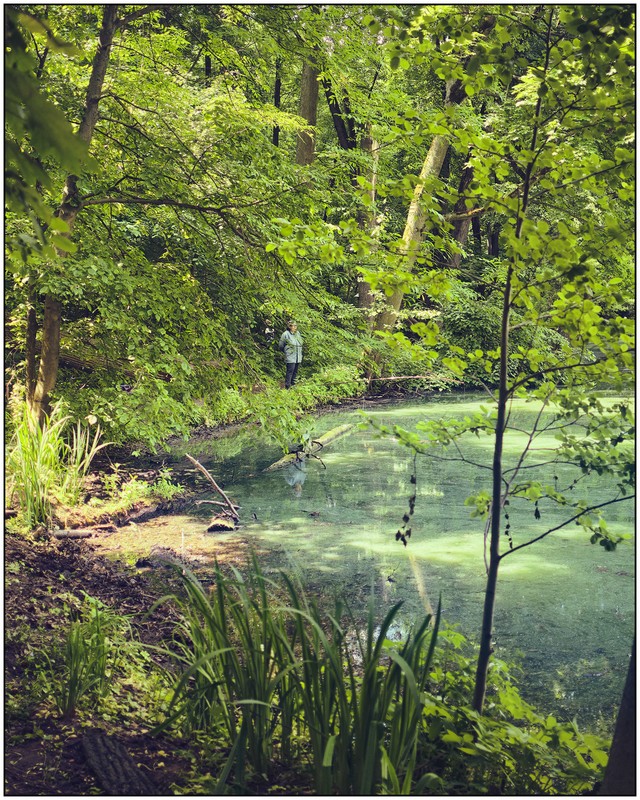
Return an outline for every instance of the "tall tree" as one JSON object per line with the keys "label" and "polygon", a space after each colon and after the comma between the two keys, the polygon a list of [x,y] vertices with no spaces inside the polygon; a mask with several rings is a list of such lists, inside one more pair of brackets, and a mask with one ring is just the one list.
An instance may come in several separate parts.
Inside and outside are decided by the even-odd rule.
{"label": "tall tree", "polygon": [[[55,386],[58,374],[60,351],[61,301],[52,294],[47,292],[44,299],[44,318],[42,328],[42,346],[37,379],[32,393],[28,393],[27,400],[41,425],[50,411],[50,396]],[[127,22],[130,17],[117,19],[118,6],[113,5],[104,7],[98,47],[94,56],[84,104],[84,109],[78,133],[80,139],[90,146],[98,117],[98,110],[114,36],[117,29]],[[65,232],[70,236],[80,207],[77,186],[77,175],[68,175],[65,181],[62,201],[55,214],[66,225]],[[34,374],[35,370],[30,362],[35,356],[35,331],[32,323],[29,327],[30,340],[27,344],[27,375]],[[33,387],[29,380],[28,389]]]}

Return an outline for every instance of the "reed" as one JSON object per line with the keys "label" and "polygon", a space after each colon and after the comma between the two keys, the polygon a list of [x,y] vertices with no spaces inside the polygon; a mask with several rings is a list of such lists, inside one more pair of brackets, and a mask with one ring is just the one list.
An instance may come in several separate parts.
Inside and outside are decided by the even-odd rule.
{"label": "reed", "polygon": [[179,658],[184,671],[174,690],[165,727],[168,722],[181,718],[186,729],[225,733],[232,746],[236,780],[242,783],[245,759],[258,773],[267,774],[274,754],[274,740],[277,732],[283,757],[291,759],[291,734],[296,716],[296,704],[291,682],[287,677],[294,670],[295,661],[292,650],[287,640],[284,617],[272,604],[267,580],[255,566],[248,584],[235,569],[230,579],[215,567],[215,589],[210,598],[192,573],[185,571],[183,577],[187,600],[181,602],[183,621],[179,627],[177,642]]}
{"label": "reed", "polygon": [[39,524],[49,525],[53,516],[53,506],[55,502],[74,503],[79,499],[83,480],[96,453],[107,444],[100,444],[101,432],[99,425],[93,435],[78,422],[68,441],[65,434],[69,418],[63,417],[59,406],[54,408],[51,414],[41,426],[32,411],[24,404],[21,417],[11,441],[7,458],[7,496],[17,501],[25,524],[31,529]]}
{"label": "reed", "polygon": [[31,528],[50,519],[53,492],[64,456],[65,444],[61,433],[67,420],[60,418],[58,411],[54,411],[49,419],[43,426],[39,426],[34,415],[25,404],[20,421],[15,430],[9,449],[7,460],[7,493],[10,498],[17,500],[25,523]]}
{"label": "reed", "polygon": [[244,785],[245,764],[267,777],[274,756],[291,761],[296,743],[300,744],[297,756],[308,747],[312,764],[315,791],[319,794],[374,794],[380,789],[410,791],[414,786],[417,741],[425,687],[437,637],[439,610],[434,622],[429,616],[401,643],[390,642],[386,636],[402,604],[393,605],[377,629],[372,602],[363,639],[345,631],[357,630],[357,621],[338,599],[332,614],[324,614],[286,574],[283,578],[288,600],[284,605],[279,587],[263,575],[254,559],[249,579],[244,579],[235,568],[229,578],[216,566],[214,589],[210,596],[192,574],[184,570],[185,600],[179,601],[183,615],[176,642],[182,674],[176,683],[167,716],[157,731],[180,719],[184,728],[226,736],[231,752],[218,780],[220,792],[232,773],[237,784]]}
{"label": "reed", "polygon": [[80,618],[72,621],[64,641],[61,663],[45,654],[53,681],[53,694],[56,704],[64,719],[69,719],[73,717],[82,698],[90,697],[94,703],[110,691],[115,673],[131,634],[130,625],[126,618],[113,612],[97,600],[86,595],[84,609]]}

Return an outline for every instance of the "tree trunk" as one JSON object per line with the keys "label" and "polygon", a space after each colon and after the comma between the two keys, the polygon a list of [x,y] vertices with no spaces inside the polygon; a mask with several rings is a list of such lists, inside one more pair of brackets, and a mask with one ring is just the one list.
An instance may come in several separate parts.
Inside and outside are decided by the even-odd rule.
{"label": "tree trunk", "polygon": [[[319,72],[314,64],[307,62],[303,67],[301,82],[300,106],[299,115],[311,126],[315,127],[317,119],[318,93],[318,84]],[[296,152],[296,164],[303,166],[311,165],[315,157],[315,133],[311,130],[299,131]]]}
{"label": "tree trunk", "polygon": [[343,105],[345,110],[341,109],[331,83],[327,77],[322,77],[323,86],[338,139],[341,148],[345,150],[354,149],[357,145],[357,139],[353,120],[346,114],[349,107],[348,97],[344,99]]}
{"label": "tree trunk", "polygon": [[[422,233],[425,222],[424,214],[420,202],[426,179],[440,175],[449,147],[448,139],[441,135],[436,135],[431,144],[420,174],[410,206],[402,239],[402,246],[405,257],[403,269],[408,272],[412,272],[418,251],[422,243]],[[376,318],[375,330],[388,330],[392,328],[397,318],[404,295],[403,290],[396,290],[388,301],[388,307]],[[462,79],[448,80],[445,87],[444,106],[449,107],[462,103],[466,98],[466,93]],[[485,34],[495,26],[496,18],[492,15],[486,15],[478,26],[478,33]],[[472,56],[468,56],[464,63],[465,70]]]}
{"label": "tree trunk", "polygon": [[[370,131],[362,139],[360,145],[362,150],[369,153],[371,158],[371,169],[369,177],[371,188],[368,192],[371,202],[367,210],[360,211],[357,218],[359,226],[363,229],[368,228],[370,234],[374,231],[376,224],[375,204],[379,157],[379,144],[370,135]],[[358,308],[367,310],[373,306],[374,296],[370,284],[360,275],[357,285],[357,302]]]}
{"label": "tree trunk", "polygon": [[[432,142],[425,160],[411,201],[403,234],[401,246],[404,257],[403,269],[408,272],[412,271],[418,251],[422,241],[422,233],[425,222],[425,216],[420,202],[427,178],[439,176],[449,145],[448,139],[442,135],[436,135]],[[379,314],[375,323],[376,330],[386,330],[392,328],[395,323],[405,293],[398,288],[388,300],[387,309]]]}
{"label": "tree trunk", "polygon": [[[492,469],[492,492],[490,528],[490,555],[487,581],[485,593],[480,644],[474,687],[473,708],[479,713],[483,713],[489,663],[492,650],[491,643],[497,581],[500,559],[501,512],[503,505],[502,490],[503,486],[502,459],[508,404],[510,398],[508,369],[509,365],[509,341],[512,281],[517,269],[518,257],[514,252],[513,259],[508,267],[503,294],[500,339],[499,385]],[[522,200],[515,227],[515,239],[520,241],[525,217],[527,212],[533,172],[536,156],[532,156],[526,168],[522,186]],[[540,113],[542,100],[539,96],[536,106],[530,146],[530,152],[535,153],[538,140]],[[549,14],[547,33],[547,46],[544,73],[548,71],[551,49],[550,38],[554,9]]]}
{"label": "tree trunk", "polygon": [[[275,109],[281,109],[281,60],[276,58],[275,69],[274,102]],[[273,127],[272,142],[275,147],[279,147],[279,139],[280,129],[277,125]]]}
{"label": "tree trunk", "polygon": [[472,218],[472,232],[477,246],[480,247],[481,245],[481,232],[480,219],[477,215]]}
{"label": "tree trunk", "polygon": [[87,763],[96,775],[99,785],[107,795],[118,796],[158,796],[162,794],[155,785],[149,776],[139,767],[123,745],[116,739],[99,730],[93,730],[84,734],[82,741],[82,746]]}
{"label": "tree trunk", "polygon": [[[59,364],[61,329],[61,302],[51,295],[46,295],[44,303],[44,316],[42,336],[42,348],[37,381],[32,397],[31,405],[40,425],[50,411],[50,396],[56,385]],[[108,5],[104,8],[98,48],[93,61],[92,70],[86,95],[84,112],[78,132],[79,138],[90,145],[98,117],[98,108],[110,55],[110,51],[117,25],[117,5]],[[64,220],[68,226],[67,237],[71,234],[80,206],[76,175],[69,175],[66,180],[63,192],[63,200],[56,212],[56,216]]]}
{"label": "tree trunk", "polygon": [[[459,184],[458,193],[459,197],[453,209],[453,214],[461,214],[467,210],[465,196],[467,190],[473,179],[474,173],[473,168],[466,163],[462,172]],[[454,240],[462,247],[466,245],[471,224],[471,218],[464,219],[455,221],[452,235]],[[448,266],[453,269],[459,268],[463,256],[459,253],[453,253],[450,258]],[[471,151],[469,151],[468,158],[470,157]]]}
{"label": "tree trunk", "polygon": [[499,246],[500,226],[496,223],[488,229],[488,244],[487,251],[489,257],[499,257]]}
{"label": "tree trunk", "polygon": [[636,672],[635,639],[632,648],[632,652],[615,728],[610,754],[603,781],[598,791],[598,795],[611,797],[622,796],[636,796]]}
{"label": "tree trunk", "polygon": [[[492,471],[492,492],[489,566],[485,591],[479,655],[477,665],[474,690],[473,708],[482,714],[485,696],[489,661],[492,651],[491,642],[493,631],[493,621],[500,555],[499,550],[501,527],[502,493],[502,458],[508,399],[508,356],[510,309],[511,305],[511,285],[513,270],[511,265],[508,270],[506,283],[504,291],[500,343],[500,378]],[[522,216],[520,217],[515,237],[520,238]]]}
{"label": "tree trunk", "polygon": [[28,304],[27,319],[26,342],[25,356],[26,368],[25,382],[26,386],[26,400],[29,407],[33,408],[33,403],[36,384],[36,344],[37,330],[36,297],[35,291],[30,286],[27,304]]}
{"label": "tree trunk", "polygon": [[50,395],[56,385],[59,363],[61,327],[61,302],[48,293],[45,297],[44,308],[44,316],[42,332],[42,349],[40,359],[37,382],[33,394],[32,409],[36,416],[38,424],[42,425],[51,411],[50,402]]}

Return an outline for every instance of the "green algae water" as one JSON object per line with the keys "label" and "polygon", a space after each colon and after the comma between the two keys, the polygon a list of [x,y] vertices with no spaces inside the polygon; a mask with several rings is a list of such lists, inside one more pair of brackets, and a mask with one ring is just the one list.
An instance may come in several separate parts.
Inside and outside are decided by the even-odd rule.
{"label": "green algae water", "polygon": [[[461,445],[466,461],[451,460],[456,454],[448,451],[443,458],[417,456],[417,497],[408,547],[395,539],[412,492],[413,454],[390,437],[379,437],[373,428],[358,429],[364,417],[356,410],[326,415],[317,420],[316,435],[343,423],[354,422],[353,432],[329,444],[321,453],[322,462],[311,458],[302,470],[292,466],[269,472],[263,471],[282,454],[254,432],[227,440],[184,444],[172,454],[178,464],[183,452],[191,452],[225,487],[225,492],[241,507],[242,529],[231,534],[204,534],[212,506],[198,506],[187,514],[138,526],[137,541],[153,542],[154,532],[171,529],[185,553],[214,557],[223,540],[226,548],[251,543],[268,575],[284,570],[298,578],[309,594],[327,598],[342,594],[354,609],[365,609],[372,596],[381,615],[396,601],[404,600],[397,635],[442,599],[443,617],[473,639],[479,637],[485,580],[483,520],[471,518],[466,496],[491,486],[492,437],[467,435]],[[502,560],[500,570],[494,626],[496,654],[522,665],[521,688],[526,699],[561,718],[592,722],[601,717],[610,724],[620,699],[634,632],[634,544],[626,541],[612,553],[590,543],[588,534],[573,524]],[[410,428],[421,419],[462,416],[477,411],[482,399],[467,396],[412,403],[406,401],[365,410],[380,423]],[[566,518],[550,502],[539,502],[539,521],[531,504],[513,504],[509,511],[514,546],[559,524]],[[591,475],[577,484],[575,494],[597,504],[616,496],[613,480]],[[607,508],[608,527],[615,532],[633,532],[633,502],[622,502]],[[505,460],[516,464],[526,434],[510,432],[505,442]],[[524,403],[513,407],[512,421],[524,430],[538,409]],[[559,489],[565,488],[578,473],[566,466],[551,468]],[[544,461],[544,447],[552,442],[536,441],[537,461]]]}

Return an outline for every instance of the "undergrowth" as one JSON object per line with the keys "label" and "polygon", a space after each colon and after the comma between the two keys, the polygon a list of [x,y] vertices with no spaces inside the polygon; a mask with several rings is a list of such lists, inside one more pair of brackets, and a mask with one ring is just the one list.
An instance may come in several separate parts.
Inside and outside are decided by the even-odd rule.
{"label": "undergrowth", "polygon": [[[172,788],[176,794],[295,793],[297,789],[322,795],[470,795],[576,795],[590,790],[606,766],[606,740],[537,711],[522,699],[516,686],[517,668],[494,658],[486,708],[482,717],[470,707],[475,667],[474,647],[456,630],[442,627],[439,613],[418,620],[399,642],[388,637],[401,605],[391,606],[380,620],[372,610],[361,620],[340,600],[325,611],[286,575],[276,582],[265,578],[255,561],[245,577],[238,571],[215,569],[210,590],[180,565],[174,573],[182,588],[156,602],[149,614],[170,602],[177,623],[172,640],[160,646],[142,646],[129,619],[93,597],[67,597],[53,631],[11,633],[25,653],[22,672],[8,684],[7,705],[11,718],[75,720],[80,726],[99,724],[144,731],[172,738],[191,760],[191,767]],[[18,562],[9,577],[14,580],[24,569]]]}

